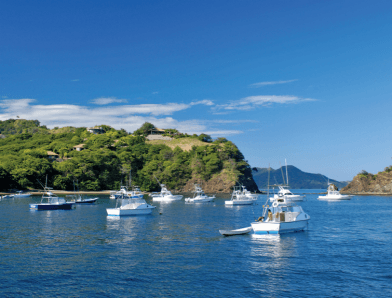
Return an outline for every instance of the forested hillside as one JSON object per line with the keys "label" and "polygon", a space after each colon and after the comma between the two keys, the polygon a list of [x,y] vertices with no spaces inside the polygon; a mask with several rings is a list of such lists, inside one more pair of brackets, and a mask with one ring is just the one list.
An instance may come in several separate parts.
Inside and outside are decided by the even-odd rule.
{"label": "forested hillside", "polygon": [[[296,189],[326,189],[328,186],[328,181],[335,184],[339,189],[347,185],[347,182],[341,182],[331,179],[325,176],[320,174],[316,174],[308,173],[302,171],[294,166],[288,165],[287,168],[289,180],[289,184],[291,188]],[[268,184],[268,168],[253,168],[252,174],[254,179],[256,183],[260,189],[266,189]],[[273,169],[270,170],[270,185],[277,184],[283,184],[287,183],[286,178],[286,166],[282,166],[281,168],[275,170]],[[284,175],[284,181],[282,180]]]}
{"label": "forested hillside", "polygon": [[[152,124],[145,125],[131,135],[124,130],[116,130],[104,124],[99,127],[105,132],[101,134],[95,134],[88,132],[86,128],[64,127],[50,130],[43,126],[37,121],[19,120],[0,121],[3,136],[0,140],[0,188],[4,190],[12,188],[40,188],[38,180],[43,181],[48,175],[48,184],[56,189],[73,190],[73,182],[78,180],[80,190],[104,190],[119,189],[121,183],[128,181],[130,169],[132,172],[132,183],[140,186],[143,191],[155,191],[160,189],[155,177],[172,189],[189,191],[194,182],[201,182],[209,186],[211,190],[227,192],[237,183],[245,184],[250,191],[255,191],[257,187],[252,178],[250,167],[237,147],[231,142],[223,138],[213,141],[209,135],[190,135],[182,134],[175,130],[166,130],[173,138],[185,140],[197,140],[199,146],[194,145],[188,150],[184,150],[177,146],[172,148],[164,144],[154,144],[146,140],[145,135]],[[81,151],[74,150],[79,147]]]}

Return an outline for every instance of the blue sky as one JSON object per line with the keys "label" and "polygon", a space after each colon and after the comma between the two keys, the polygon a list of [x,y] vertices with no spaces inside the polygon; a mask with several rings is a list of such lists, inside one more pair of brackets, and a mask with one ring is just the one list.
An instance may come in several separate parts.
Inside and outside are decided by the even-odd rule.
{"label": "blue sky", "polygon": [[214,137],[226,137],[238,146],[251,166],[277,168],[285,160],[304,171],[324,174],[336,180],[350,180],[363,169],[375,173],[392,164],[391,140],[392,114],[392,1],[152,1],[15,1],[0,2],[0,120],[20,118],[37,120],[51,128],[58,126],[88,126],[105,124],[132,132],[147,121],[161,128],[175,128],[186,133],[207,133]]}

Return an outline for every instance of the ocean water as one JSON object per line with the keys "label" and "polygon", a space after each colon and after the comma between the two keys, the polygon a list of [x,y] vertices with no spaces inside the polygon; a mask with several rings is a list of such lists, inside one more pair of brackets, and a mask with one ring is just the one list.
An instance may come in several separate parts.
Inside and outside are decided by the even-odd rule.
{"label": "ocean water", "polygon": [[183,201],[169,203],[149,202],[157,206],[152,215],[118,218],[106,216],[106,208],[114,206],[115,202],[102,195],[95,205],[79,205],[72,211],[31,211],[28,204],[40,201],[38,197],[19,199],[5,199],[0,202],[0,297],[245,297],[392,297],[392,197],[382,196],[356,196],[348,201],[333,202],[319,201],[316,194],[308,190],[307,201],[300,203],[311,218],[308,231],[281,235],[245,235],[224,237],[219,234],[219,229],[232,229],[246,227],[260,215],[267,196],[261,196],[256,206],[243,206],[225,207],[223,198],[217,198],[214,203],[196,204],[187,204]]}

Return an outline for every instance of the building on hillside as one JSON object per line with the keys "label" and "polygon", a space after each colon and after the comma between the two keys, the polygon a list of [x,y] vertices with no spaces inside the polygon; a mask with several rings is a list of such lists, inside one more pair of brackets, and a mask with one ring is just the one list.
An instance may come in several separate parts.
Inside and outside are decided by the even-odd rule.
{"label": "building on hillside", "polygon": [[161,135],[165,133],[165,129],[155,128],[154,128],[150,130],[150,135]]}
{"label": "building on hillside", "polygon": [[74,145],[73,150],[79,151],[82,151],[84,149],[84,145],[86,144],[80,144],[75,146]]}
{"label": "building on hillside", "polygon": [[87,131],[94,134],[102,134],[106,132],[101,128],[103,127],[89,127],[91,128],[87,128]]}
{"label": "building on hillside", "polygon": [[7,137],[5,135],[1,134],[0,135],[0,139],[5,139]]}
{"label": "building on hillside", "polygon": [[51,151],[47,151],[48,159],[53,160],[60,158],[58,157],[60,156],[56,153]]}

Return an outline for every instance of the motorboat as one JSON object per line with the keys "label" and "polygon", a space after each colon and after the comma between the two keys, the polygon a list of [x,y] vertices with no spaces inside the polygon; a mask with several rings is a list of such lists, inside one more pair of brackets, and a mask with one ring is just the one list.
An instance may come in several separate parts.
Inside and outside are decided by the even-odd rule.
{"label": "motorboat", "polygon": [[153,201],[172,201],[181,200],[183,197],[183,195],[174,195],[168,190],[164,184],[160,184],[161,188],[161,192],[158,194],[154,194],[156,195],[152,196]]}
{"label": "motorboat", "polygon": [[115,208],[106,208],[108,216],[123,216],[140,215],[144,215],[151,214],[153,209],[157,207],[147,204],[143,198],[126,196],[127,195],[123,195],[117,199],[116,206]]}
{"label": "motorboat", "polygon": [[123,196],[123,195],[131,197],[135,197],[143,199],[143,194],[137,186],[135,186],[133,190],[128,190],[128,187],[126,186],[121,186],[119,191],[111,191],[110,194],[110,199],[116,199]]}
{"label": "motorboat", "polygon": [[18,191],[13,195],[15,199],[16,198],[23,198],[30,197],[31,195],[31,193],[23,193],[22,191]]}
{"label": "motorboat", "polygon": [[80,194],[75,194],[71,195],[66,196],[72,199],[71,200],[71,201],[76,204],[91,204],[95,203],[98,199],[98,197],[94,198],[86,198],[84,197]]}
{"label": "motorboat", "polygon": [[8,195],[5,195],[0,198],[4,199],[13,199],[14,197],[14,195],[12,194]]}
{"label": "motorboat", "polygon": [[195,185],[195,189],[194,194],[192,198],[185,198],[185,202],[196,203],[210,202],[214,200],[215,199],[215,195],[211,196],[207,196],[202,189],[200,185],[196,184]]}
{"label": "motorboat", "polygon": [[54,194],[48,189],[50,188],[45,188],[44,190],[44,194],[42,195],[41,202],[36,204],[29,204],[30,208],[30,209],[43,210],[69,210],[73,208],[74,204],[74,202],[67,202],[65,199]]}
{"label": "motorboat", "polygon": [[229,201],[225,201],[225,205],[231,206],[234,205],[251,205],[253,204],[255,200],[252,198],[247,196],[241,191],[239,187],[234,187],[231,198]]}
{"label": "motorboat", "polygon": [[330,183],[328,183],[327,194],[326,196],[319,196],[318,199],[321,200],[350,200],[352,197],[352,195],[346,195],[340,194],[339,190],[338,189],[334,184]]}
{"label": "motorboat", "polygon": [[249,198],[254,199],[252,200],[257,200],[259,196],[258,194],[254,193],[252,193],[245,188],[245,186],[242,186],[242,194]]}
{"label": "motorboat", "polygon": [[290,200],[293,201],[303,201],[305,197],[304,195],[293,194],[288,188],[288,185],[278,185],[279,190],[277,194],[274,194],[274,197],[271,197],[270,200],[272,202],[279,198],[284,196]]}
{"label": "motorboat", "polygon": [[263,214],[256,222],[252,222],[251,225],[255,234],[280,234],[285,233],[302,231],[306,229],[309,221],[311,217],[303,211],[302,207],[295,204],[292,200],[285,196],[281,196],[283,197],[279,197],[273,201],[272,206],[267,205],[263,206]]}

